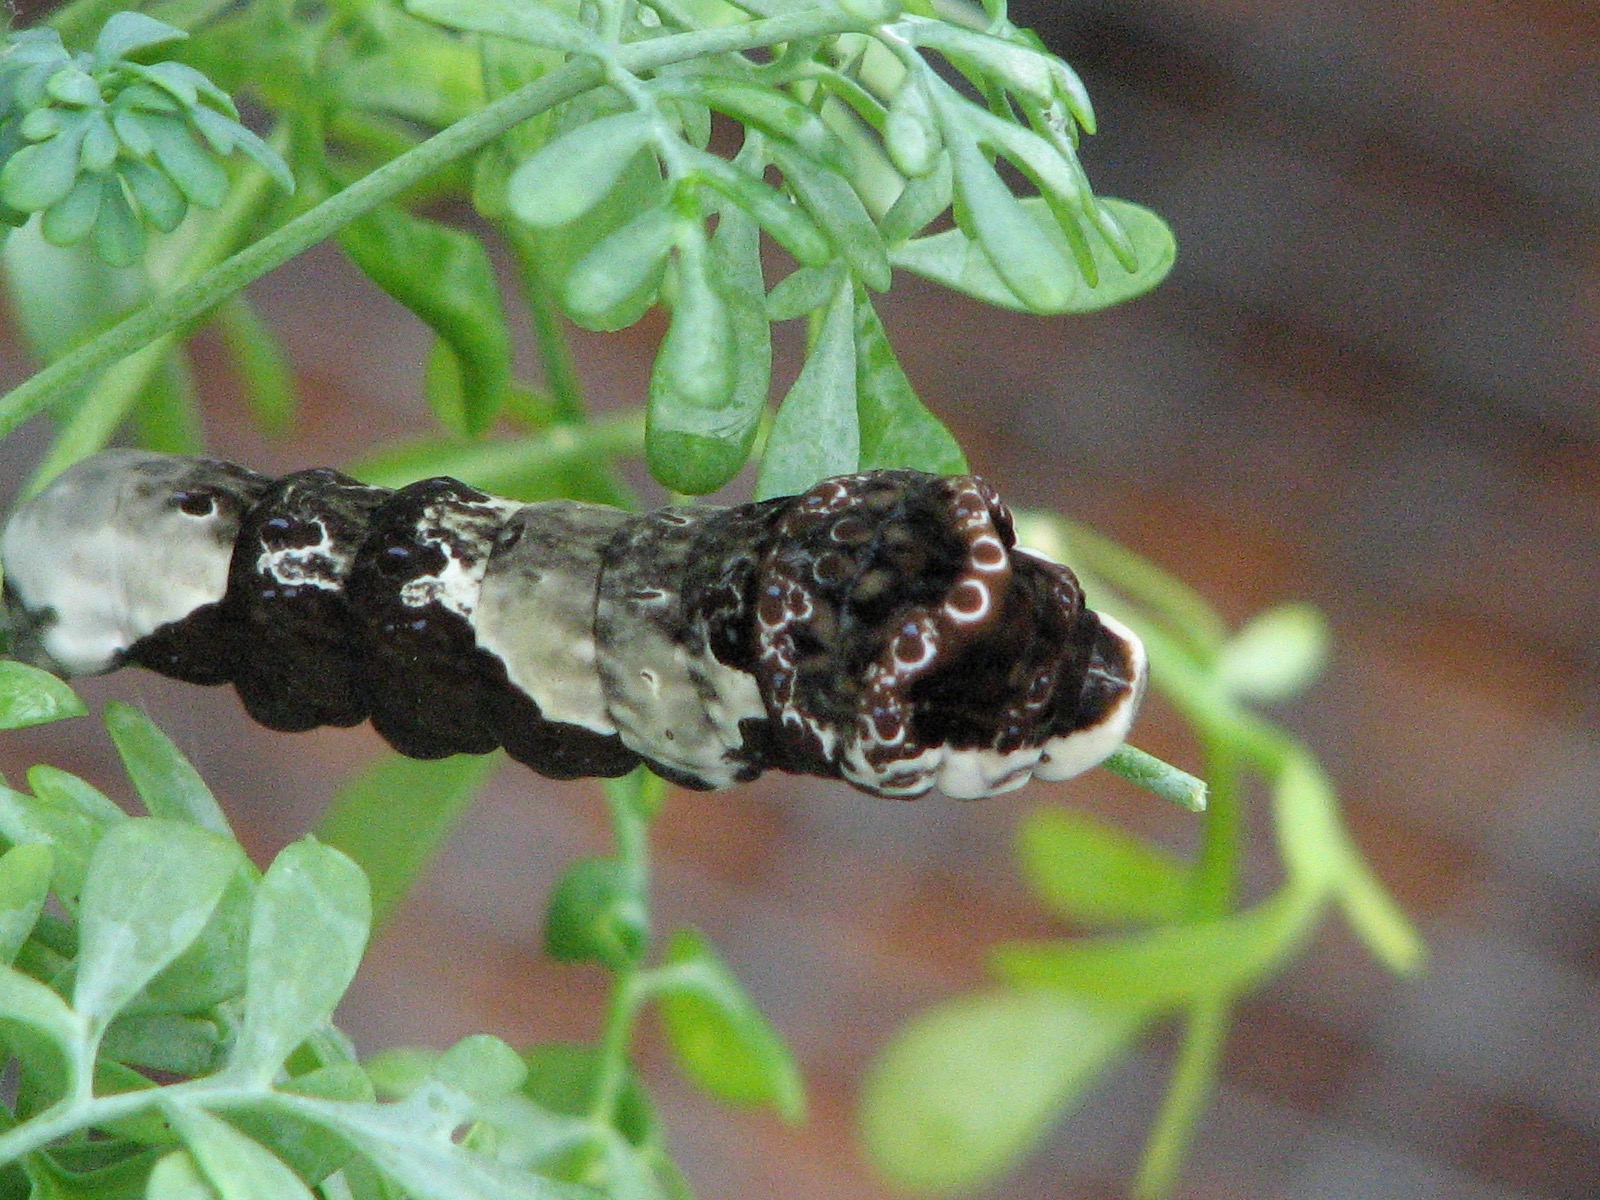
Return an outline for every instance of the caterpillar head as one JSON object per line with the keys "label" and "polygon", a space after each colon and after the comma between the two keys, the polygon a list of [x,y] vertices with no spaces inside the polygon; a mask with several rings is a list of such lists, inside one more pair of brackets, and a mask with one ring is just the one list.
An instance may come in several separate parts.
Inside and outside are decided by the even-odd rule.
{"label": "caterpillar head", "polygon": [[243,468],[214,460],[122,449],[107,451],[68,469],[16,511],[0,536],[0,558],[5,568],[4,603],[12,656],[67,676],[104,672],[120,665],[128,649],[147,635],[221,599],[226,590],[230,557],[242,516],[269,481]]}

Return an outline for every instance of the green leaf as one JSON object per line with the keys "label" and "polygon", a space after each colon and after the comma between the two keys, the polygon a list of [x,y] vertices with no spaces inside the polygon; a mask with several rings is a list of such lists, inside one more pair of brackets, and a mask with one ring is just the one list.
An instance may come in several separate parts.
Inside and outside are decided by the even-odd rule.
{"label": "green leaf", "polygon": [[587,28],[558,11],[519,3],[514,0],[406,0],[405,9],[413,15],[452,28],[504,37],[538,46],[578,52],[588,49],[595,36]]}
{"label": "green leaf", "polygon": [[0,966],[0,1025],[18,1024],[44,1036],[71,1061],[73,1048],[86,1039],[86,1024],[83,1016],[73,1010],[63,999],[47,986],[8,966]]}
{"label": "green leaf", "polygon": [[1224,645],[1217,661],[1217,679],[1227,690],[1244,699],[1270,703],[1286,700],[1300,693],[1323,671],[1331,649],[1331,635],[1326,619],[1317,608],[1307,604],[1286,604],[1271,609],[1255,617]]}
{"label": "green leaf", "polygon": [[854,321],[856,393],[860,431],[860,469],[908,468],[941,474],[963,474],[969,469],[959,444],[943,423],[923,405],[895,355],[877,313],[863,290],[856,294]]}
{"label": "green leaf", "polygon": [[695,404],[690,397],[669,389],[652,389],[647,414],[646,458],[654,477],[666,487],[688,495],[706,494],[726,484],[747,461],[767,399],[771,378],[771,336],[766,314],[759,231],[754,221],[736,209],[724,207],[710,245],[709,268],[711,285],[724,303],[729,327],[732,385],[724,403],[717,405]]}
{"label": "green leaf", "polygon": [[555,229],[587,215],[615,186],[632,159],[650,143],[655,128],[648,113],[628,111],[592,120],[556,137],[518,167],[509,178],[507,196],[511,211],[521,220],[539,229]]}
{"label": "green leaf", "polygon": [[261,319],[243,294],[237,294],[217,310],[217,323],[234,365],[244,385],[252,417],[263,432],[282,436],[290,430],[298,405],[294,374],[287,356],[271,327]]}
{"label": "green leaf", "polygon": [[[1091,287],[1069,263],[1069,247],[1046,202],[1037,196],[1010,203],[1019,205],[1052,246],[1048,259],[1065,266],[1063,275],[1039,284],[1045,293],[1026,303],[1000,275],[982,248],[960,229],[911,240],[890,250],[892,264],[999,307],[1043,313],[1092,312],[1143,294],[1160,282],[1172,267],[1176,251],[1171,231],[1159,217],[1145,208],[1118,200],[1102,200],[1127,230],[1137,254],[1140,269],[1130,273],[1123,269],[1109,243],[1097,235],[1089,241],[1098,267],[1099,283]],[[1011,236],[1000,224],[987,226],[986,240]],[[1037,244],[1034,235],[1018,229],[1023,246]]]}
{"label": "green leaf", "polygon": [[50,848],[53,853],[53,875],[56,889],[67,901],[75,900],[80,892],[90,856],[104,829],[103,823],[87,815],[69,801],[46,795],[31,797],[0,785],[0,834],[17,847],[26,844]]}
{"label": "green leaf", "polygon": [[1253,908],[1225,918],[1166,927],[1125,936],[1082,938],[1067,942],[1019,942],[1000,945],[991,954],[991,969],[1016,986],[1048,988],[1127,1009],[1157,1011],[1177,1007],[1196,998],[1227,997],[1247,990],[1275,969],[1310,935],[1323,907],[1323,895],[1290,886]]}
{"label": "green leaf", "polygon": [[853,273],[867,286],[876,291],[886,290],[891,284],[891,271],[883,238],[847,178],[778,141],[769,146],[773,162],[783,174],[788,186],[832,240]]}
{"label": "green leaf", "polygon": [[[958,232],[968,236],[1004,286],[1028,312],[1045,313],[1065,311],[1078,277],[1070,253],[1064,253],[1065,235],[1053,219],[1048,226],[1032,218],[998,174],[969,132],[951,145]],[[899,251],[901,260],[909,246]]]}
{"label": "green leaf", "polygon": [[100,1046],[101,1057],[129,1066],[191,1077],[209,1074],[221,1067],[225,1049],[222,1030],[214,1019],[169,1013],[147,1013],[120,1015],[108,1028]]}
{"label": "green leaf", "polygon": [[[594,1110],[602,1069],[602,1053],[598,1046],[572,1043],[545,1043],[528,1049],[523,1056],[528,1069],[522,1089],[524,1095],[550,1111],[569,1116],[587,1118]],[[623,1081],[618,1091],[613,1120],[615,1128],[633,1145],[644,1145],[655,1130],[655,1116],[649,1100],[631,1064],[625,1064]]]}
{"label": "green leaf", "polygon": [[341,246],[364,273],[439,335],[457,358],[461,374],[465,433],[478,434],[486,430],[503,405],[511,382],[512,347],[494,269],[482,242],[464,231],[417,217],[392,204],[380,206],[346,226],[337,236]]}
{"label": "green leaf", "polygon": [[697,931],[685,929],[674,934],[666,947],[665,960],[670,966],[670,984],[661,993],[660,1009],[666,1037],[683,1072],[713,1095],[731,1104],[771,1104],[789,1122],[802,1119],[805,1107],[803,1082],[792,1054],[705,938]]}
{"label": "green leaf", "polygon": [[1376,957],[1396,974],[1411,974],[1421,969],[1427,958],[1427,949],[1412,923],[1392,897],[1358,856],[1351,854],[1338,881],[1337,897],[1342,911],[1352,928]]}
{"label": "green leaf", "polygon": [[607,858],[587,858],[576,861],[567,868],[551,893],[545,922],[544,941],[545,951],[557,960],[569,962],[598,962],[615,970],[640,960],[648,940],[648,914],[645,901],[622,862]]}
{"label": "green leaf", "polygon": [[393,754],[381,757],[356,778],[342,786],[315,833],[319,839],[345,852],[361,867],[370,882],[373,925],[383,926],[500,761],[496,756],[459,756],[431,761],[409,759]]}
{"label": "green leaf", "polygon": [[801,372],[780,407],[769,434],[756,483],[757,499],[801,493],[821,479],[859,469],[862,432],[857,410],[856,381],[858,369],[854,333],[854,288],[847,279],[836,290]]}
{"label": "green leaf", "polygon": [[1023,877],[1033,893],[1052,913],[1067,920],[1089,924],[1112,922],[1177,922],[1185,915],[1191,879],[1186,866],[1175,856],[1089,815],[1061,809],[1038,809],[1027,815],[1018,828],[1018,856]]}
{"label": "green leaf", "polygon": [[223,1200],[313,1200],[311,1192],[283,1161],[223,1120],[196,1106],[169,1102],[164,1107],[168,1118],[186,1144],[203,1174]]}
{"label": "green leaf", "polygon": [[1107,1066],[1128,1049],[1142,1023],[1130,1013],[1098,1008],[1050,991],[984,993],[949,1001],[924,1013],[900,1031],[869,1070],[864,1084],[860,1120],[863,1140],[876,1165],[899,1186],[925,1193],[946,1193],[975,1188],[996,1178],[1024,1153],[1062,1109],[1081,1101]]}
{"label": "green leaf", "polygon": [[232,837],[226,818],[201,776],[170,739],[139,709],[115,700],[107,704],[104,711],[105,724],[139,796],[152,816],[188,821],[219,834]]}
{"label": "green leaf", "polygon": [[0,729],[16,729],[83,715],[87,712],[87,708],[66,683],[43,670],[12,660],[0,660]]}
{"label": "green leaf", "polygon": [[1326,890],[1334,884],[1353,855],[1339,816],[1337,799],[1331,783],[1315,760],[1302,750],[1291,751],[1274,781],[1273,802],[1280,851],[1290,882],[1309,890]]}
{"label": "green leaf", "polygon": [[612,333],[635,323],[655,302],[672,248],[676,245],[681,220],[671,209],[651,206],[600,240],[566,275],[561,293],[562,304],[573,320],[585,329]]}
{"label": "green leaf", "polygon": [[55,865],[55,853],[50,846],[42,844],[18,844],[0,856],[0,964],[10,965],[34,928],[49,892]]}
{"label": "green leaf", "polygon": [[202,208],[216,209],[226,197],[229,184],[226,170],[208,150],[197,142],[188,125],[178,116],[150,113],[143,116],[140,123],[149,135],[157,162],[173,183],[190,202]]}
{"label": "green leaf", "polygon": [[92,855],[79,911],[80,947],[73,995],[75,1009],[92,1022],[104,1025],[199,937],[244,859],[238,844],[192,824],[155,818],[126,821],[107,831]]}
{"label": "green leaf", "polygon": [[25,146],[15,152],[0,170],[0,200],[19,212],[36,212],[51,207],[68,195],[78,177],[82,127],[76,133],[64,132],[43,142]]}
{"label": "green leaf", "polygon": [[193,1155],[186,1150],[171,1151],[161,1158],[150,1171],[147,1187],[144,1195],[152,1200],[220,1200],[220,1194],[206,1180]]}
{"label": "green leaf", "polygon": [[178,28],[138,12],[120,11],[112,14],[106,21],[94,43],[93,52],[95,67],[106,67],[143,49],[187,38],[188,34]]}
{"label": "green leaf", "polygon": [[198,391],[186,352],[180,347],[174,349],[151,375],[139,394],[133,414],[139,443],[145,448],[170,454],[204,454],[205,447],[199,407]]}
{"label": "green leaf", "polygon": [[290,1052],[326,1022],[355,975],[367,943],[371,920],[371,902],[366,879],[355,862],[335,848],[307,840],[290,845],[278,855],[256,889],[249,934],[244,1016],[231,1066],[262,1083],[269,1082]]}

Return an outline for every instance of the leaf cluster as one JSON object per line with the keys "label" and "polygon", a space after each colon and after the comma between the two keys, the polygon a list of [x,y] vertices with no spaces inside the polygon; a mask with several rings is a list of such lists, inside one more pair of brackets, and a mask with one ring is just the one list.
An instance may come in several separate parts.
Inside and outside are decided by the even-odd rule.
{"label": "leaf cluster", "polygon": [[[688,1196],[626,1054],[633,1022],[648,1001],[658,1004],[668,1039],[690,1077],[730,1103],[770,1103],[792,1119],[803,1109],[798,1073],[786,1048],[702,934],[682,929],[668,940],[659,966],[645,969],[647,906],[637,889],[642,826],[660,806],[662,784],[642,773],[611,788],[632,858],[575,863],[551,900],[548,946],[558,959],[601,962],[617,973],[617,998],[605,1040],[597,1046],[550,1044],[520,1054],[493,1036],[469,1037],[447,1051],[392,1050],[363,1065],[329,1018],[357,970],[374,918],[367,876],[345,852],[313,837],[289,846],[261,873],[247,860],[210,792],[172,742],[135,708],[111,705],[106,724],[149,816],[132,817],[83,779],[44,765],[28,771],[29,793],[0,786],[0,1047],[17,1070],[17,1098],[0,1119],[0,1194],[69,1197],[251,1198],[560,1200],[600,1194],[637,1200]],[[16,728],[83,712],[66,685],[21,664],[0,661],[0,728]],[[343,802],[347,824],[373,793],[352,789]]]}
{"label": "leaf cluster", "polygon": [[134,56],[187,36],[182,30],[136,12],[122,12],[108,19],[90,51],[68,53],[55,29],[37,28],[9,34],[0,53],[0,222],[14,227],[41,213],[44,239],[56,246],[73,246],[88,239],[101,259],[114,266],[129,266],[144,255],[147,228],[170,234],[193,206],[215,210],[230,188],[224,161],[236,148],[273,175],[284,188],[293,190],[293,179],[279,155],[242,124],[231,97],[200,72],[181,62],[140,63]]}

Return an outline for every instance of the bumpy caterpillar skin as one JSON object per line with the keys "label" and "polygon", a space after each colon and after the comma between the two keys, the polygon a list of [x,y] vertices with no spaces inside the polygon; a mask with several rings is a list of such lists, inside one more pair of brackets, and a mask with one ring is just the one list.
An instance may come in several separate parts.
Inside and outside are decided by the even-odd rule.
{"label": "bumpy caterpillar skin", "polygon": [[440,477],[390,492],[321,468],[272,479],[222,461],[113,449],[75,466],[15,513],[0,540],[13,655],[67,675],[93,674],[133,663],[197,684],[233,683],[250,714],[274,730],[371,722],[399,752],[424,759],[497,748],[549,777],[618,776],[643,760],[664,776],[694,788],[723,788],[774,769],[843,779],[868,793],[910,799],[936,786],[953,798],[975,798],[1074,775],[1100,762],[1124,740],[1144,689],[1145,651],[1130,630],[1088,609],[1071,571],[1015,546],[1010,514],[984,480],[890,469],[828,479],[802,495],[733,507],[672,507],[640,514],[566,500],[520,505]]}

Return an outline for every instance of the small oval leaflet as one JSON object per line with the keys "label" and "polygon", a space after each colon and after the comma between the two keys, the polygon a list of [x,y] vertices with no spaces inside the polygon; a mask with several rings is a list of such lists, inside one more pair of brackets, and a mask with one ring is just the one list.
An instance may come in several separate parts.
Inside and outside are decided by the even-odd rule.
{"label": "small oval leaflet", "polygon": [[961,800],[1011,791],[1031,779],[1062,780],[1097,765],[1123,742],[1142,695],[1147,663],[1139,640],[1119,623],[1088,608],[1071,571],[1016,545],[1010,513],[983,479],[884,469],[827,479],[802,494],[732,507],[674,506],[640,514],[568,500],[519,505],[440,476],[392,492],[319,467],[272,479],[224,461],[114,449],[77,464],[14,514],[0,539],[14,656],[68,676],[138,665],[196,684],[231,683],[254,718],[285,732],[368,721],[401,753],[424,759],[505,748],[513,758],[550,777],[621,776],[642,760],[663,777],[695,789],[724,788],[774,769],[840,779],[874,795],[912,799],[935,787]]}

